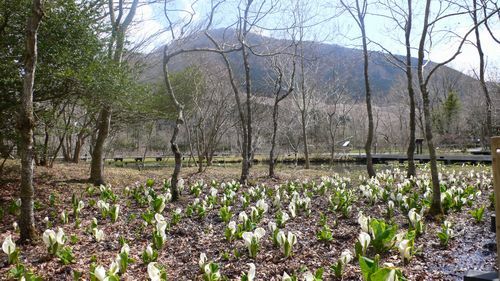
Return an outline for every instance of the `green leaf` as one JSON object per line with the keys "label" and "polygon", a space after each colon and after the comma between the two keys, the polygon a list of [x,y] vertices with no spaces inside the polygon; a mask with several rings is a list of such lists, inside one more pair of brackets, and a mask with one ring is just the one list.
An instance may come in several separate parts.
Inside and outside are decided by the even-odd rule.
{"label": "green leaf", "polygon": [[365,257],[361,256],[359,256],[359,263],[360,265],[363,278],[366,281],[371,281],[371,275],[378,270],[378,263],[375,261]]}
{"label": "green leaf", "polygon": [[370,278],[371,281],[379,281],[394,280],[389,278],[391,274],[396,275],[396,270],[393,268],[382,268],[371,275]]}

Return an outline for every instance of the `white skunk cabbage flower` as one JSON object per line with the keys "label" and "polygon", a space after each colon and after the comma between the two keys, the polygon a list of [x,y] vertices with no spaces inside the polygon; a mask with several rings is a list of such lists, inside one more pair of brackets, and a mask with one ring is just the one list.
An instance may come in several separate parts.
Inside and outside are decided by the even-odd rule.
{"label": "white skunk cabbage flower", "polygon": [[284,272],[282,277],[282,281],[292,281],[292,278],[285,272]]}
{"label": "white skunk cabbage flower", "polygon": [[410,241],[407,239],[405,239],[398,243],[398,248],[401,255],[401,259],[404,261],[406,259],[410,259],[411,255],[411,246],[409,245]]}
{"label": "white skunk cabbage flower", "polygon": [[103,266],[100,265],[96,267],[94,271],[94,276],[100,281],[104,281],[106,278],[106,272]]}
{"label": "white skunk cabbage flower", "polygon": [[370,217],[368,216],[364,216],[364,214],[360,211],[358,215],[358,222],[361,227],[362,231],[368,233],[370,232]]}
{"label": "white skunk cabbage flower", "polygon": [[234,235],[236,232],[236,222],[234,221],[230,221],[228,224],[228,229],[230,229],[232,235]]}
{"label": "white skunk cabbage flower", "polygon": [[104,231],[102,229],[94,228],[92,230],[94,237],[97,243],[98,242],[99,242],[103,240],[105,236],[104,233]]}
{"label": "white skunk cabbage flower", "polygon": [[199,262],[198,262],[200,269],[203,269],[205,265],[207,262],[207,257],[205,253],[201,253],[199,258]]}
{"label": "white skunk cabbage flower", "polygon": [[158,213],[157,213],[153,216],[155,217],[155,221],[158,223],[162,222],[166,222],[166,220],[164,216]]}
{"label": "white skunk cabbage flower", "polygon": [[267,203],[266,203],[264,199],[261,199],[257,201],[256,206],[258,209],[263,211],[263,213],[266,213],[267,212],[269,207]]}
{"label": "white skunk cabbage flower", "polygon": [[416,212],[414,207],[409,211],[408,216],[412,224],[414,225],[421,220],[421,215]]}
{"label": "white skunk cabbage flower", "polygon": [[255,238],[258,243],[259,241],[265,234],[266,233],[264,229],[259,227],[260,228],[256,228],[253,233],[251,232],[245,232],[242,234],[242,238],[243,238],[247,247],[252,243],[252,239]]}
{"label": "white skunk cabbage flower", "polygon": [[150,262],[147,267],[147,269],[148,275],[151,281],[160,281],[161,279],[161,273],[159,269],[158,269],[156,265],[158,263],[154,262]]}
{"label": "white skunk cabbage flower", "polygon": [[350,250],[346,249],[341,253],[340,260],[344,265],[348,264],[352,259],[353,258],[352,254]]}
{"label": "white skunk cabbage flower", "polygon": [[363,251],[367,251],[366,250],[370,244],[371,240],[371,238],[369,234],[365,232],[361,232],[358,237],[358,241],[359,241],[363,249]]}
{"label": "white skunk cabbage flower", "polygon": [[311,271],[306,271],[303,275],[303,280],[306,281],[314,281],[315,279],[315,278]]}
{"label": "white skunk cabbage flower", "polygon": [[12,238],[10,234],[9,236],[7,236],[2,245],[2,249],[7,255],[11,255],[16,249],[16,245],[15,244],[12,240]]}
{"label": "white skunk cabbage flower", "polygon": [[243,222],[244,224],[248,219],[248,217],[245,211],[243,211],[239,213],[238,217],[239,221]]}
{"label": "white skunk cabbage flower", "polygon": [[128,244],[126,243],[125,242],[120,251],[120,253],[126,253],[128,256],[130,252],[130,248]]}
{"label": "white skunk cabbage flower", "polygon": [[246,274],[244,273],[246,277],[246,281],[253,281],[255,277],[256,269],[255,265],[252,263],[248,263],[250,264],[246,264],[250,267],[247,273]]}

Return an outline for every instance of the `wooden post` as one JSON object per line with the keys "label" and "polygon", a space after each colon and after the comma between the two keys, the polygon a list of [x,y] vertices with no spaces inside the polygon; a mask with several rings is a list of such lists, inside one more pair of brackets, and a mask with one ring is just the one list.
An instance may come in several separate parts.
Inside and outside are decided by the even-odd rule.
{"label": "wooden post", "polygon": [[497,264],[500,270],[500,136],[496,136],[491,138],[491,144],[492,166],[492,171],[494,183],[495,202],[496,224],[496,231],[497,253]]}

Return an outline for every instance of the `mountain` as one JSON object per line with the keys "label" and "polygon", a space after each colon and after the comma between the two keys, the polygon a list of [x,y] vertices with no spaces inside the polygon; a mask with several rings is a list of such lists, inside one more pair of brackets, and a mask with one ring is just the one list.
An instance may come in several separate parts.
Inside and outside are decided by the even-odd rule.
{"label": "mountain", "polygon": [[[314,70],[314,80],[319,83],[326,83],[333,80],[341,82],[351,95],[360,97],[364,96],[363,59],[362,49],[349,48],[333,44],[310,42],[304,42],[304,55],[306,63]],[[389,61],[387,55],[380,52],[370,51],[369,77],[374,97],[385,97],[396,84],[404,78],[404,72]],[[259,95],[269,95],[270,89],[266,79],[272,70],[265,57],[250,54],[251,77],[255,93]],[[210,67],[217,65],[223,69],[223,62],[218,54],[210,53],[189,53],[189,55],[181,55],[171,60],[170,66],[171,71],[178,71],[188,66],[202,62]],[[289,41],[251,33],[248,38],[249,44],[255,47],[255,51],[268,53],[282,49],[289,45]],[[162,51],[158,50],[146,55],[141,55],[146,67],[142,75],[142,81],[160,81],[162,74],[161,62],[162,58]],[[460,85],[475,83],[475,79],[451,68],[444,66],[437,71],[435,76],[447,80],[460,81]],[[210,41],[203,35],[198,35],[170,48],[181,48],[186,50],[194,48],[212,47]],[[244,71],[240,52],[235,52],[228,55],[236,76],[243,80]],[[231,43],[234,39],[234,31],[218,29],[210,32],[216,40]],[[451,85],[441,85],[446,91],[450,89]],[[415,67],[418,61],[414,57],[411,61]],[[462,88],[454,84],[453,90]],[[431,62],[426,67],[430,68],[435,64]],[[401,56],[401,60],[406,59]]]}

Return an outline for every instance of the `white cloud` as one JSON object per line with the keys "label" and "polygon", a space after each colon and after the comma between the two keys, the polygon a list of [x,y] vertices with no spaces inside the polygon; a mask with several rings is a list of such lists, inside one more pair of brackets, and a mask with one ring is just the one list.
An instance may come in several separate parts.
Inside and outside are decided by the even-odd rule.
{"label": "white cloud", "polygon": [[135,24],[130,28],[129,32],[130,36],[129,40],[135,45],[141,44],[140,49],[141,51],[146,52],[150,51],[159,46],[169,41],[169,37],[167,33],[163,32],[164,30],[164,26],[162,22],[155,13],[155,9],[161,8],[157,5],[149,4],[140,6],[137,10],[135,20],[134,19]]}
{"label": "white cloud", "polygon": [[[462,48],[461,53],[455,59],[447,65],[464,73],[470,73],[479,67],[479,56],[476,48],[472,42],[475,42],[475,34],[471,33],[468,37],[471,42],[466,43]],[[487,70],[491,68],[492,69],[500,67],[500,52],[498,52],[500,45],[493,40],[487,30],[483,29],[480,29],[480,35],[483,52],[485,55]],[[459,39],[456,39],[447,44],[443,44],[434,47],[430,55],[431,60],[438,62],[444,61],[450,58],[457,49],[460,41]],[[459,31],[461,34],[465,34],[468,30],[464,28]]]}

